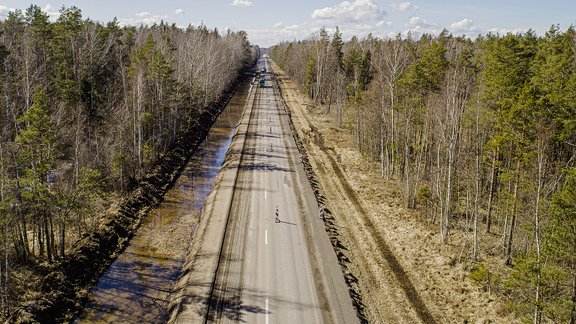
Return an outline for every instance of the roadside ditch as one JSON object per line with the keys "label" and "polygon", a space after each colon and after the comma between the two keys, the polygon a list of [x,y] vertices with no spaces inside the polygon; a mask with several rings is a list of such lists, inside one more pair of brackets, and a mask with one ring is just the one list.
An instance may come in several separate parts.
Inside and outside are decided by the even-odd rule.
{"label": "roadside ditch", "polygon": [[57,323],[71,321],[82,309],[87,299],[90,288],[96,284],[103,273],[127,246],[143,220],[145,215],[161,202],[166,192],[174,183],[192,155],[205,138],[212,125],[234,94],[241,83],[252,75],[251,69],[241,72],[238,78],[224,93],[219,100],[210,104],[188,130],[180,135],[171,150],[158,160],[140,182],[137,188],[128,194],[118,206],[109,210],[102,216],[103,222],[96,231],[86,235],[78,241],[75,248],[62,260],[50,266],[38,289],[42,293],[12,313],[11,321],[18,323]]}

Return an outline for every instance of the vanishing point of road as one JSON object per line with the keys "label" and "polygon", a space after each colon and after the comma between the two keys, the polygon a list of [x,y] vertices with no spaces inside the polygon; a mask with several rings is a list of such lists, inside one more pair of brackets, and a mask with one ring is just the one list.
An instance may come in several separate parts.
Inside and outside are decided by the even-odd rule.
{"label": "vanishing point of road", "polygon": [[[305,173],[289,122],[289,116],[265,54],[259,61],[259,68],[266,67],[264,87],[259,87],[256,79],[239,126],[236,142],[241,142],[236,163],[232,179],[226,183],[226,176],[217,184],[211,207],[205,209],[211,211],[206,217],[215,217],[205,224],[202,241],[193,253],[196,260],[191,261],[189,278],[185,284],[180,286],[181,292],[174,307],[176,311],[169,321],[181,323],[197,322],[220,323],[236,322],[251,323],[355,323],[359,322],[335,254],[319,214],[319,207]],[[221,239],[214,243],[213,239],[220,235]],[[278,209],[279,221],[274,218]],[[217,215],[223,216],[219,222]]]}

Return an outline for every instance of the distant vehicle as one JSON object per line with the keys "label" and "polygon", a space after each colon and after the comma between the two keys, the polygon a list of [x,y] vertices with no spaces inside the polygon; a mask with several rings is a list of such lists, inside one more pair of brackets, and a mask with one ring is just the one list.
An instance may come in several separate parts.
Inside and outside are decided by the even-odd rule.
{"label": "distant vehicle", "polygon": [[266,72],[266,68],[264,67],[262,67],[261,72],[261,74],[265,74]]}
{"label": "distant vehicle", "polygon": [[261,88],[265,87],[265,79],[262,77],[261,79],[260,77],[259,84]]}

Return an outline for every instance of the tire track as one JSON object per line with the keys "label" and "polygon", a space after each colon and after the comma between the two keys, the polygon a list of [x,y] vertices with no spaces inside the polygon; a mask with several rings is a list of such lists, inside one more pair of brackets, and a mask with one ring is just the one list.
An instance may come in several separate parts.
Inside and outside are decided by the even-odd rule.
{"label": "tire track", "polygon": [[[214,277],[207,302],[207,309],[205,314],[204,323],[212,322],[220,320],[224,316],[234,319],[240,319],[241,295],[240,289],[234,289],[234,291],[227,289],[229,271],[231,262],[235,262],[231,258],[233,254],[235,240],[234,240],[238,222],[238,217],[232,217],[232,209],[230,208],[227,215],[224,231],[224,237],[222,241],[217,263]],[[251,104],[249,117],[244,140],[238,162],[238,169],[241,166],[249,146],[247,146],[250,130],[253,126],[252,122],[254,117],[256,104],[253,100]],[[261,91],[256,87],[255,101],[261,102]],[[235,202],[235,196],[239,193],[239,189],[233,190],[231,203]],[[237,188],[240,177],[237,173],[234,183],[234,187]]]}

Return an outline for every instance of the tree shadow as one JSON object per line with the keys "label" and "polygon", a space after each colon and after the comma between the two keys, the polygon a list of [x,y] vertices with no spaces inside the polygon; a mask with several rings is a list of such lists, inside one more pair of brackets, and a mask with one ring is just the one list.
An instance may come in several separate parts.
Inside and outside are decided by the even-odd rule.
{"label": "tree shadow", "polygon": [[[271,296],[261,291],[243,288],[233,288],[227,287],[224,289],[215,289],[211,299],[202,296],[192,295],[183,296],[178,304],[173,304],[169,310],[169,314],[177,314],[184,310],[185,306],[197,304],[196,314],[204,319],[205,322],[213,322],[223,318],[243,323],[248,323],[246,318],[248,314],[273,314],[273,312],[255,304],[247,304],[242,302],[242,297],[248,297],[252,300],[257,300],[264,304],[266,299],[277,305],[281,304],[287,307],[301,308],[317,308],[322,307],[312,304],[308,304],[290,300],[276,296]],[[209,283],[189,283],[193,286],[207,288],[211,286]]]}
{"label": "tree shadow", "polygon": [[290,222],[289,222],[281,220],[280,220],[277,222],[275,223],[282,223],[295,226],[298,224]]}
{"label": "tree shadow", "polygon": [[262,171],[271,172],[275,171],[280,172],[295,172],[293,169],[281,167],[278,166],[273,164],[259,163],[243,163],[239,168],[240,170],[247,171]]}

